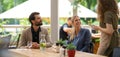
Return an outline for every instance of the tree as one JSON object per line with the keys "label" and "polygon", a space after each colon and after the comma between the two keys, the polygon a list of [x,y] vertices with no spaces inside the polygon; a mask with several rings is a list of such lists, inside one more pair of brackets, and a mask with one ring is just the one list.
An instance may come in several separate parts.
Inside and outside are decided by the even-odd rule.
{"label": "tree", "polygon": [[20,4],[28,0],[0,0],[0,13],[4,12]]}

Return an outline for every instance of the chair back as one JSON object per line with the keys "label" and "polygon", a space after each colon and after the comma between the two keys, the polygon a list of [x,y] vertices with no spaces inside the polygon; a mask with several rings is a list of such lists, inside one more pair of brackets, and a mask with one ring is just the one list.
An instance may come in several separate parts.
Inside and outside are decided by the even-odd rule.
{"label": "chair back", "polygon": [[0,38],[0,49],[7,49],[8,48],[10,43],[11,35],[7,35],[9,36],[1,37]]}
{"label": "chair back", "polygon": [[12,39],[14,40],[12,40],[10,45],[9,48],[10,49],[16,49],[18,47],[19,41],[21,34],[17,34],[15,38]]}
{"label": "chair back", "polygon": [[120,47],[116,47],[118,48],[114,48],[113,55],[113,57],[120,57]]}
{"label": "chair back", "polygon": [[18,37],[16,45],[16,48],[18,48],[20,38],[21,34],[19,34]]}
{"label": "chair back", "polygon": [[90,42],[88,51],[89,53],[93,53],[93,48],[94,46],[92,42]]}

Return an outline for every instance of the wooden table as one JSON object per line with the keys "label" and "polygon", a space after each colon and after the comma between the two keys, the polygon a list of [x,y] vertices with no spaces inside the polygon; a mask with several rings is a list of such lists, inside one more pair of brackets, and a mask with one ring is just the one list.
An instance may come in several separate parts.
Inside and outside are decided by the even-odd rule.
{"label": "wooden table", "polygon": [[92,34],[92,42],[94,43],[93,52],[95,55],[97,53],[99,45],[100,39],[100,33],[96,34]]}
{"label": "wooden table", "polygon": [[[38,49],[11,49],[8,51],[12,52],[12,55],[16,54],[15,55],[15,56],[20,55],[18,56],[25,57],[59,57],[59,53],[56,53],[51,50],[53,49],[48,49],[45,51],[41,51]],[[88,53],[77,51],[76,50],[76,54],[75,57],[105,57],[107,56],[102,56]],[[66,57],[67,57],[67,56],[66,55]]]}

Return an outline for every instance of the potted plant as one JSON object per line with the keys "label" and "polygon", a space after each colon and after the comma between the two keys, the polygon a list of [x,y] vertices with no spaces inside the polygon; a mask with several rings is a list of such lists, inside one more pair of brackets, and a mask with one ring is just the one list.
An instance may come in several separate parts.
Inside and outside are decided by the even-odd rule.
{"label": "potted plant", "polygon": [[57,41],[56,44],[57,45],[63,46],[63,45],[67,43],[61,39]]}
{"label": "potted plant", "polygon": [[56,42],[56,47],[55,48],[57,53],[59,53],[60,49],[64,44],[65,46],[65,41],[64,41],[61,39]]}
{"label": "potted plant", "polygon": [[76,47],[71,43],[70,43],[67,45],[67,49],[68,57],[74,57],[75,55],[75,51]]}

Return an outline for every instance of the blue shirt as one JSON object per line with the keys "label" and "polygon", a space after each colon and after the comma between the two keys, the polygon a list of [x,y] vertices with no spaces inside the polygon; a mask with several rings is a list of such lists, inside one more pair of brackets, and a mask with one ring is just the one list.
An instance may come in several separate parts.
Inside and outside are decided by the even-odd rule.
{"label": "blue shirt", "polygon": [[89,52],[89,46],[91,42],[91,34],[89,30],[87,29],[81,28],[81,29],[78,34],[79,35],[76,35],[74,39],[73,38],[72,43],[76,46],[76,50],[85,52]]}

